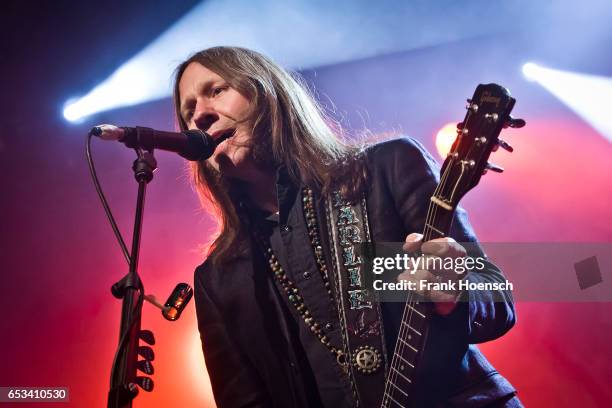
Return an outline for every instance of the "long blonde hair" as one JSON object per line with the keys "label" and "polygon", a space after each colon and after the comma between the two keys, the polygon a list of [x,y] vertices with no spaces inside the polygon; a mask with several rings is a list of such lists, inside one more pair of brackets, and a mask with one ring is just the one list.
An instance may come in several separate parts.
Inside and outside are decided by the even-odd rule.
{"label": "long blonde hair", "polygon": [[[265,164],[271,168],[284,164],[293,182],[313,188],[325,194],[332,189],[339,189],[348,197],[355,196],[363,187],[366,177],[365,168],[358,159],[361,149],[345,140],[338,124],[330,119],[316,102],[298,76],[291,74],[263,55],[254,51],[237,47],[213,47],[196,53],[177,67],[174,85],[174,105],[179,127],[183,131],[188,128],[180,113],[179,82],[184,71],[189,64],[196,62],[216,73],[251,102],[252,112],[249,122],[252,128],[254,154],[262,156]],[[248,242],[248,227],[241,216],[240,201],[244,199],[241,183],[227,178],[216,171],[205,161],[191,163],[192,179],[204,208],[215,216],[220,229],[209,250],[214,262],[224,262],[238,255],[243,254]]]}

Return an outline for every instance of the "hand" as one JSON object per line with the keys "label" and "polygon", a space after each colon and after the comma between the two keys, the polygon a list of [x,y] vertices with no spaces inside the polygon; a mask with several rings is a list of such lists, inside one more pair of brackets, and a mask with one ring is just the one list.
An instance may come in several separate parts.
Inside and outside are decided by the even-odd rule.
{"label": "hand", "polygon": [[[441,315],[447,315],[455,309],[458,296],[460,292],[457,287],[457,282],[463,278],[466,273],[458,273],[453,270],[435,268],[430,269],[418,268],[414,270],[407,270],[397,276],[398,281],[411,281],[416,282],[417,292],[427,299],[433,302],[436,312]],[[420,250],[423,255],[421,267],[448,262],[447,260],[466,257],[466,249],[450,237],[439,238],[423,243],[423,234],[412,233],[406,237],[403,248],[406,252],[413,253]],[[455,290],[439,290],[439,283],[454,283]],[[433,261],[437,258],[442,258],[437,262]],[[421,282],[427,283],[423,286]]]}

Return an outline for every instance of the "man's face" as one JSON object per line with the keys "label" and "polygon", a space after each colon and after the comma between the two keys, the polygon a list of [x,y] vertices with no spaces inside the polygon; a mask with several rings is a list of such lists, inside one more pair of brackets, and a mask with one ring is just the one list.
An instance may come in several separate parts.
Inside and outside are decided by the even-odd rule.
{"label": "man's face", "polygon": [[250,110],[250,103],[245,97],[227,83],[222,77],[196,62],[191,62],[184,71],[179,82],[180,108],[180,114],[189,129],[198,129],[208,132],[215,140],[228,132],[234,132],[234,136],[223,141],[216,149],[214,154],[208,159],[208,163],[216,170],[229,177],[238,178],[248,180],[248,170],[253,166],[251,142],[251,129],[247,120]]}

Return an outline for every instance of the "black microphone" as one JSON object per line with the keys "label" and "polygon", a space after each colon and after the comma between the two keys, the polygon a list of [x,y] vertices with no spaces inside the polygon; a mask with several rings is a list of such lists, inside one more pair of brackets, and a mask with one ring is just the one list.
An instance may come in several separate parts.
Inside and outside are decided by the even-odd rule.
{"label": "black microphone", "polygon": [[184,158],[191,161],[196,161],[205,160],[212,156],[216,147],[223,141],[234,135],[234,130],[231,129],[220,132],[216,132],[215,137],[201,130],[188,130],[180,133],[154,130],[154,129],[143,127],[119,127],[112,125],[104,124],[92,128],[89,134],[99,137],[104,140],[116,140],[124,143],[127,147],[134,148],[141,148],[147,150],[160,149],[177,153]]}

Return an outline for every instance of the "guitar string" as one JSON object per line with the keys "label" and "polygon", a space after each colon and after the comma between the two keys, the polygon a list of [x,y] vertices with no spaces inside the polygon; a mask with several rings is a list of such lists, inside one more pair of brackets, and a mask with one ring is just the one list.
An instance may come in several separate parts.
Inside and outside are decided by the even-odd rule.
{"label": "guitar string", "polygon": [[[428,241],[431,237],[432,228],[428,228],[427,225],[437,216],[438,205],[432,206],[433,203],[430,203],[426,220],[426,225],[422,242]],[[439,184],[434,193],[434,196],[438,194],[440,189],[444,189],[454,158],[451,157],[451,160],[447,166]],[[389,382],[393,382],[397,376],[393,376],[392,370],[389,374],[389,378],[385,385],[385,391],[382,402],[382,406],[385,407],[391,397],[389,394],[388,389]],[[391,366],[393,369],[397,354],[403,354],[404,347],[399,341],[395,343],[398,351],[394,353]],[[410,292],[402,320],[403,322],[409,305],[412,301],[412,292]],[[405,330],[409,330],[408,328],[404,329],[400,322],[399,338],[405,334]],[[466,157],[470,157],[475,147],[473,143],[467,153]],[[411,308],[408,313],[409,321],[408,325],[410,328],[410,323],[412,318],[413,312]],[[472,113],[470,109],[463,123],[466,124]],[[480,130],[480,125],[478,127],[477,135]]]}
{"label": "guitar string", "polygon": [[[403,355],[405,347],[399,339],[404,338],[406,331],[409,331],[412,323],[412,318],[414,314],[413,310],[411,307],[413,300],[413,292],[410,290],[401,321],[402,322],[407,322],[407,328],[401,322],[396,343],[396,349],[393,356],[391,366],[393,369],[398,370],[397,364],[400,355]],[[395,382],[399,375],[399,374],[394,373],[392,369],[389,373],[389,377],[385,385],[385,392],[383,398],[383,407],[391,396],[389,390],[391,384],[396,385]],[[432,203],[430,203],[428,209],[426,220],[426,225],[430,221],[432,214]],[[440,187],[440,183],[433,194],[436,195]]]}
{"label": "guitar string", "polygon": [[[413,301],[413,292],[410,290],[406,303],[401,322],[407,322],[408,327],[404,327],[400,322],[400,329],[399,327],[398,339],[403,338],[411,325],[414,312],[410,306]],[[399,376],[391,370],[389,374],[388,380],[385,384],[385,393],[383,397],[383,405],[387,403],[390,397],[389,392],[390,383],[394,383]],[[400,340],[396,340],[396,348],[392,360],[391,367],[397,370],[397,362],[399,359],[399,355],[403,354],[405,347]],[[433,195],[437,195],[441,189],[441,187],[445,182],[450,166],[447,167],[441,181],[436,188]],[[436,215],[432,213],[432,202],[429,203],[426,219],[426,225],[432,220],[430,219]],[[425,227],[426,231],[423,232],[427,233],[427,227]]]}
{"label": "guitar string", "polygon": [[[406,314],[408,315],[406,328],[400,323],[398,338],[402,338],[411,326],[412,320],[414,313],[412,304],[413,302],[413,291],[410,291],[405,306],[401,322],[405,322]],[[430,235],[427,232],[432,230],[426,226],[436,217],[437,209],[437,205],[430,201],[426,218],[425,234],[424,233],[423,242],[426,240],[425,235]],[[383,397],[383,406],[388,402],[388,398],[390,398],[389,391],[390,383],[396,384],[393,382],[397,379],[399,374],[394,374],[392,369],[389,373],[389,377],[385,385],[385,391]],[[440,182],[437,186],[434,192],[434,196],[438,194],[445,186],[446,181],[450,172],[451,164],[454,159],[451,156],[451,161],[443,174]],[[396,343],[397,350],[394,353],[391,364],[391,367],[396,369],[396,363],[399,359],[399,355],[403,354],[405,347],[399,339]]]}
{"label": "guitar string", "polygon": [[[405,321],[406,313],[408,313],[408,322],[406,328],[402,327],[401,323],[398,335],[398,339],[404,336],[406,332],[410,330],[412,319],[414,312],[411,305],[413,301],[413,293],[412,290],[409,294],[403,314],[401,322]],[[432,229],[428,226],[437,214],[437,209],[438,205],[430,202],[426,218],[425,229],[422,242],[425,242],[431,238],[431,233]],[[448,163],[439,183],[434,192],[435,197],[444,188],[450,172],[454,158],[451,156],[450,162]],[[389,377],[386,383],[383,398],[382,404],[384,407],[390,397],[388,390],[390,382],[394,384],[399,374],[394,374],[392,369],[389,373]],[[399,340],[396,343],[396,350],[392,358],[391,367],[394,368],[396,364],[398,354],[403,354],[405,348]],[[472,111],[470,109],[463,123],[466,124],[471,115]]]}

